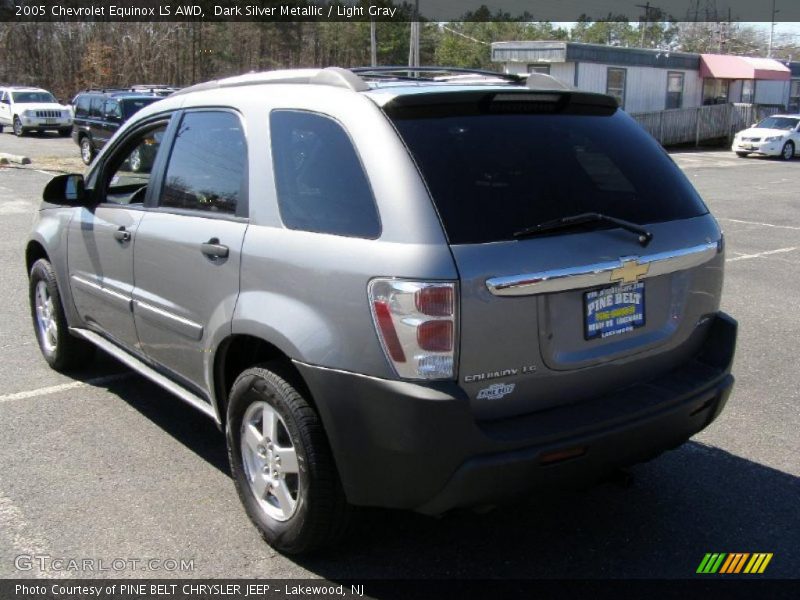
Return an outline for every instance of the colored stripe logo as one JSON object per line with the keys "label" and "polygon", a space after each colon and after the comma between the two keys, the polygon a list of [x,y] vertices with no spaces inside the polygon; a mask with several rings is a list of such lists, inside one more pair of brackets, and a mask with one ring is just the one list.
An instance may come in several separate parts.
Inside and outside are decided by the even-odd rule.
{"label": "colored stripe logo", "polygon": [[706,553],[698,567],[695,573],[702,574],[762,574],[773,557],[773,553]]}

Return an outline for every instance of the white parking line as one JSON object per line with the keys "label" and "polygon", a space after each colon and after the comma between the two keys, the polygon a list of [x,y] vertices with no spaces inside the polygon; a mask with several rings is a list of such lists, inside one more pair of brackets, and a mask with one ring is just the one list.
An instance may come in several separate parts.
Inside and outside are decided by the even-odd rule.
{"label": "white parking line", "polygon": [[26,399],[80,388],[90,386],[99,386],[129,377],[133,374],[130,372],[125,372],[96,378],[85,381],[78,381],[25,391],[2,395],[0,397],[0,403]]}
{"label": "white parking line", "polygon": [[796,226],[782,225],[771,224],[767,223],[744,220],[725,218],[718,217],[717,219],[721,221],[725,221],[743,224],[756,225],[766,227],[786,229],[800,231],[800,227]]}
{"label": "white parking line", "polygon": [[777,254],[785,253],[793,251],[797,249],[797,247],[789,247],[752,254],[745,254],[731,258],[727,258],[726,262],[732,262],[741,260],[745,260],[755,258]]}

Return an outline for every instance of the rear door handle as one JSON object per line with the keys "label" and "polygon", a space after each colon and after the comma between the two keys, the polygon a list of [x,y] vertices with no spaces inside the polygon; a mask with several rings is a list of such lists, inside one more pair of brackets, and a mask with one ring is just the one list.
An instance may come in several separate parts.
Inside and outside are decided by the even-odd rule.
{"label": "rear door handle", "polygon": [[201,244],[201,252],[210,258],[224,258],[228,257],[229,249],[227,246],[220,244],[220,239],[215,237]]}
{"label": "rear door handle", "polygon": [[127,242],[131,240],[131,233],[126,230],[124,226],[120,226],[119,229],[114,232],[114,238],[121,243]]}

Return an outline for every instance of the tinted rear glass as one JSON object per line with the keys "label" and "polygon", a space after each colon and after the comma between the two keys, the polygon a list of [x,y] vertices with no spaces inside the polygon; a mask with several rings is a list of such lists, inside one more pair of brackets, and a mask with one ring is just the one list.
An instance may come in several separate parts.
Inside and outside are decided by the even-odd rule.
{"label": "tinted rear glass", "polygon": [[656,142],[621,110],[610,115],[564,114],[481,114],[477,111],[443,117],[440,108],[437,116],[426,116],[417,109],[412,116],[393,115],[393,120],[423,175],[440,215],[450,242],[454,244],[480,243],[513,239],[514,232],[549,220],[589,212],[597,212],[643,224],[690,218],[705,214],[707,210],[692,186]]}
{"label": "tinted rear glass", "polygon": [[147,98],[125,99],[121,101],[122,106],[123,118],[127,120],[129,118],[139,110],[161,99],[160,97],[154,97],[152,98]]}

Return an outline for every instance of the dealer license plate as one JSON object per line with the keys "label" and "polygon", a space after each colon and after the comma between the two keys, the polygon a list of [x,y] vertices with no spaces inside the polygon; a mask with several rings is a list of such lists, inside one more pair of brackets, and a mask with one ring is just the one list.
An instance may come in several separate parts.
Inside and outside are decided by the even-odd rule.
{"label": "dealer license plate", "polygon": [[603,338],[628,332],[645,325],[645,303],[644,282],[629,284],[623,284],[584,293],[584,331],[586,340]]}

